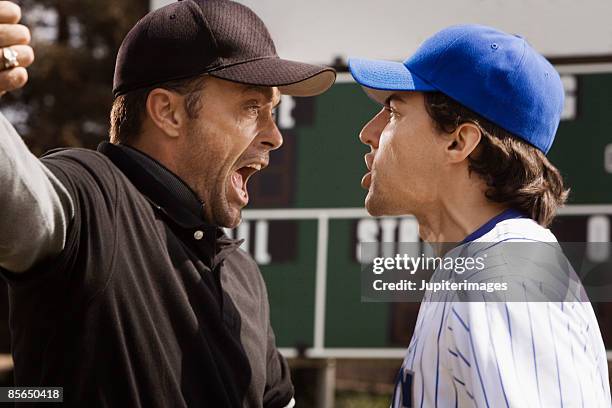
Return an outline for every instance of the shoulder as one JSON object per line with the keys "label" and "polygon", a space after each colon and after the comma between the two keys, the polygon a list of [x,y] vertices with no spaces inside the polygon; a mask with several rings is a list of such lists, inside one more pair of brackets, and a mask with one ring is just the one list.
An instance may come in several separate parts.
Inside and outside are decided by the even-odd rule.
{"label": "shoulder", "polygon": [[[492,230],[477,240],[464,245],[460,255],[481,259],[480,267],[460,277],[469,282],[490,284],[486,291],[480,290],[467,292],[468,298],[473,301],[556,301],[572,299],[579,296],[580,291],[572,286],[573,278],[575,273],[561,246],[552,232],[528,218],[504,220]],[[497,283],[500,290],[491,288]]]}
{"label": "shoulder", "polygon": [[234,281],[242,287],[244,291],[252,292],[252,296],[256,294],[260,297],[262,293],[266,293],[266,288],[264,280],[258,265],[251,256],[251,255],[241,248],[237,248],[234,252],[229,255],[225,260],[226,266],[230,270],[229,274]]}
{"label": "shoulder", "polygon": [[69,192],[73,199],[88,195],[101,193],[105,196],[117,196],[117,191],[118,181],[121,177],[121,172],[106,156],[94,150],[79,148],[68,148],[66,149],[55,149],[46,153],[41,157],[41,161],[60,181]]}
{"label": "shoulder", "polygon": [[513,241],[528,241],[551,242],[558,242],[553,233],[548,229],[543,227],[533,220],[529,218],[516,218],[505,220],[499,223],[490,231],[474,242],[487,242],[492,243],[504,241],[504,242]]}
{"label": "shoulder", "polygon": [[238,248],[225,259],[221,275],[223,289],[228,293],[235,303],[236,307],[241,310],[252,319],[261,319],[266,322],[269,310],[268,295],[266,285],[258,266],[251,256],[244,250]]}
{"label": "shoulder", "polygon": [[541,261],[547,260],[551,262],[548,266],[554,266],[555,270],[560,267],[564,268],[568,265],[562,249],[553,233],[529,218],[521,218],[502,221],[492,230],[477,240],[468,244],[466,250],[468,254],[486,255],[485,269],[495,269],[503,265],[510,268],[515,273],[521,271],[520,275],[531,272],[536,268],[541,268],[546,264]]}
{"label": "shoulder", "polygon": [[238,274],[244,276],[245,279],[254,283],[264,282],[258,265],[248,252],[239,247],[231,254],[226,258],[226,262],[229,267],[238,272]]}
{"label": "shoulder", "polygon": [[61,167],[62,169],[69,170],[76,165],[91,170],[98,170],[102,169],[109,170],[113,169],[118,170],[106,156],[94,150],[81,148],[61,148],[59,149],[54,149],[47,152],[41,157],[41,161],[46,165],[50,165],[54,167]]}

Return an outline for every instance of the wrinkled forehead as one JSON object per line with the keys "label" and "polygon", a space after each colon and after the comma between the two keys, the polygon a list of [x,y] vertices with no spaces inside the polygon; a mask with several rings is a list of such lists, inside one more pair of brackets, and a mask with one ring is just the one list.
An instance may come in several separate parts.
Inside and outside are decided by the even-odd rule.
{"label": "wrinkled forehead", "polygon": [[277,87],[271,87],[255,85],[245,85],[242,91],[243,94],[247,95],[251,94],[255,94],[263,97],[266,101],[270,101],[274,105],[279,104],[281,95]]}

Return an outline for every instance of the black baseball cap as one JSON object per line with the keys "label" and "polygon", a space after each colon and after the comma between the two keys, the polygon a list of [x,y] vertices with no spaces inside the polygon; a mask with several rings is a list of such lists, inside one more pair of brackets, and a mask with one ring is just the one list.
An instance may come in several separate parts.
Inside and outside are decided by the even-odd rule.
{"label": "black baseball cap", "polygon": [[192,77],[203,74],[245,84],[278,87],[282,94],[297,96],[314,96],[327,90],[335,81],[335,70],[329,67],[309,64],[279,58],[269,32],[259,17],[246,6],[229,0],[185,0],[170,4],[147,14],[133,27],[124,39],[118,53],[114,76],[113,93],[115,97],[133,90],[153,86],[168,81]]}

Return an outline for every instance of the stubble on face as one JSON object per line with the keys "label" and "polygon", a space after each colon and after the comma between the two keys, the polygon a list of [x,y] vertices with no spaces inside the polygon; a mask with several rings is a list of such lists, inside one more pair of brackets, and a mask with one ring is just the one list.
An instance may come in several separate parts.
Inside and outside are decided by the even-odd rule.
{"label": "stubble on face", "polygon": [[[394,178],[398,178],[399,174],[386,174],[387,169],[392,167],[391,165],[394,154],[390,146],[384,144],[378,148],[377,154],[379,161],[371,173],[371,181],[365,201],[365,206],[369,214],[376,216],[392,215],[401,214],[406,203],[401,203],[402,197],[400,193],[400,186],[396,186],[392,182]],[[381,163],[379,159],[383,159],[385,163]]]}
{"label": "stubble on face", "polygon": [[365,207],[369,214],[373,216],[396,215],[392,208],[395,206],[391,204],[395,201],[395,196],[393,193],[389,193],[376,188],[377,183],[373,183],[368,192],[365,201]]}
{"label": "stubble on face", "polygon": [[[269,151],[280,147],[282,140],[274,122],[272,111],[280,99],[278,91],[271,88],[259,89],[218,79],[211,78],[206,87],[199,116],[191,120],[187,126],[180,147],[179,175],[194,191],[204,204],[204,215],[206,220],[213,225],[229,228],[235,228],[241,221],[241,210],[248,200],[246,189],[248,178],[257,171],[245,166],[257,164],[262,168],[267,166]],[[241,193],[235,189],[232,178],[237,176],[242,184]],[[253,104],[259,107],[255,114]]]}
{"label": "stubble on face", "polygon": [[372,124],[372,133],[366,138],[374,145],[372,154],[374,155],[365,206],[369,213],[374,216],[414,214],[436,199],[439,178],[437,164],[440,158],[438,156],[441,141],[431,119],[426,111],[422,94],[406,92],[391,101],[379,118],[381,122]]}
{"label": "stubble on face", "polygon": [[241,222],[241,212],[230,205],[227,199],[227,184],[225,180],[232,164],[227,154],[227,149],[216,143],[205,143],[211,137],[220,141],[225,136],[216,133],[213,129],[209,129],[206,125],[202,126],[194,121],[190,125],[186,134],[185,141],[181,149],[184,160],[179,165],[185,181],[194,191],[204,204],[204,217],[211,224],[229,228],[233,228]]}

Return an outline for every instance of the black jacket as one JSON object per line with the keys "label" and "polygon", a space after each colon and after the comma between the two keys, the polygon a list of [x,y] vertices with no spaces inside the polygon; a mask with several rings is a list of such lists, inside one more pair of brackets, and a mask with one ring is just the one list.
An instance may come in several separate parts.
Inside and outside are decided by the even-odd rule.
{"label": "black jacket", "polygon": [[131,148],[103,143],[97,150],[69,149],[52,152],[41,159],[68,190],[75,208],[64,251],[59,256],[20,274],[3,273],[9,284],[12,341],[16,384],[23,386],[63,386],[65,405],[95,407],[283,407],[290,402],[293,392],[287,364],[277,350],[270,322],[266,288],[257,265],[239,246],[240,242],[228,239],[219,228],[205,224],[202,203],[182,181],[153,159]]}

